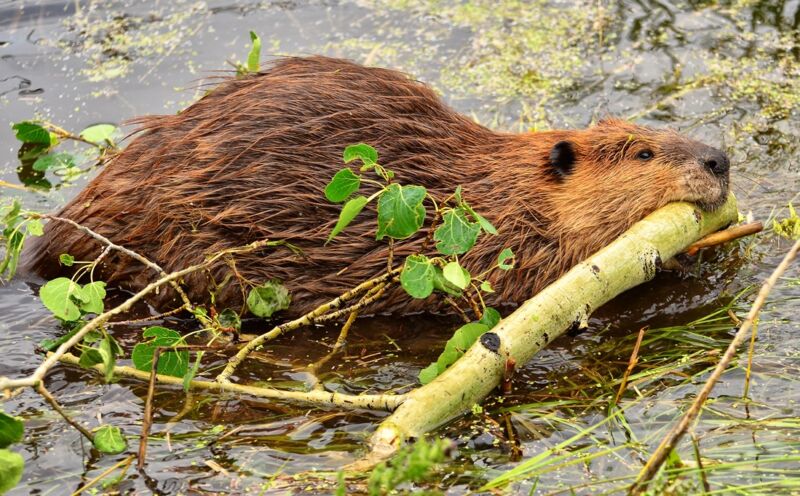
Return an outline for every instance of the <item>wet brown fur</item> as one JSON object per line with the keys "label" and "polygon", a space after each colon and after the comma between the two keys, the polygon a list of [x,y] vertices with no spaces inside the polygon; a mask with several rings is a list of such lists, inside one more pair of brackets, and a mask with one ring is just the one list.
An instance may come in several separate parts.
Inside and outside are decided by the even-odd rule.
{"label": "wet brown fur", "polygon": [[[341,207],[327,202],[322,190],[334,173],[343,167],[341,156],[345,145],[366,141],[379,151],[381,164],[396,172],[399,183],[424,185],[436,198],[445,198],[460,184],[473,207],[497,226],[499,236],[484,235],[464,262],[474,273],[493,264],[502,247],[513,247],[519,264],[514,270],[494,276],[495,293],[488,302],[496,305],[521,303],[583,258],[610,242],[636,221],[671,200],[690,200],[714,208],[724,199],[728,180],[709,173],[699,161],[711,148],[672,132],[641,127],[613,119],[588,129],[509,134],[486,129],[445,106],[431,88],[389,69],[368,68],[336,58],[281,58],[260,74],[227,80],[180,114],[142,118],[139,135],[60,213],[153,260],[170,272],[202,260],[205,254],[265,238],[284,239],[303,249],[304,258],[279,248],[237,257],[234,264],[220,264],[212,272],[187,276],[184,284],[192,300],[204,302],[217,283],[216,306],[240,308],[245,287],[273,278],[281,279],[294,295],[288,315],[299,315],[386,269],[387,243],[374,241],[375,212],[363,212],[348,229],[327,246],[323,246]],[[61,272],[56,257],[68,252],[80,260],[93,260],[102,246],[64,223],[49,222],[44,236],[27,249],[27,266],[48,278]],[[131,259],[114,253],[103,260],[99,275],[110,283],[138,289],[154,279],[154,273]],[[570,175],[555,174],[549,158],[555,142],[570,141],[577,158]],[[418,311],[432,303],[409,300],[398,288],[372,310],[402,313]],[[396,260],[420,248],[424,235],[397,243]],[[164,289],[154,302],[164,311],[176,305],[173,292]],[[654,151],[654,159],[644,162],[635,156],[644,148]]]}

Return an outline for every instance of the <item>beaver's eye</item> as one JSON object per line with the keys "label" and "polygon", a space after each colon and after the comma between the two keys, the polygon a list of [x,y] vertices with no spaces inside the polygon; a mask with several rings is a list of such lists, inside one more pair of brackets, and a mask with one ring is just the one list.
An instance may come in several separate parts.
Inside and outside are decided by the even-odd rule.
{"label": "beaver's eye", "polygon": [[644,151],[640,151],[637,155],[637,158],[641,160],[648,160],[652,158],[653,158],[653,154],[654,153],[649,150],[642,150]]}

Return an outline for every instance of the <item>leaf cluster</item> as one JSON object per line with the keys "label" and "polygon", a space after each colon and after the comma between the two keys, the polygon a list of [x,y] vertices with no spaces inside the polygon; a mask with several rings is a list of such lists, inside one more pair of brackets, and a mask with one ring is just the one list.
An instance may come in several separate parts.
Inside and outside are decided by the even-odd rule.
{"label": "leaf cluster", "polygon": [[407,482],[416,483],[422,482],[428,477],[438,464],[446,459],[451,443],[445,439],[436,439],[430,442],[422,438],[412,445],[403,447],[390,461],[379,464],[371,473],[368,482],[368,495],[375,496],[389,494],[399,485]]}
{"label": "leaf cluster", "polygon": [[[116,139],[119,134],[119,130],[116,126],[109,124],[98,124],[87,127],[76,135],[49,123],[33,120],[14,123],[12,127],[16,137],[23,145],[19,158],[24,162],[32,161],[32,170],[42,173],[50,171],[60,176],[70,178],[75,177],[85,172],[80,166],[93,162],[99,162],[108,151],[116,148]],[[56,151],[56,147],[65,140],[76,141],[90,146],[89,150],[84,150],[80,152]]]}
{"label": "leaf cluster", "polygon": [[788,206],[789,213],[788,217],[779,221],[773,219],[773,231],[784,238],[791,239],[800,239],[800,219],[793,205],[790,202]]}
{"label": "leaf cluster", "polygon": [[0,279],[11,279],[16,272],[25,240],[29,236],[41,236],[43,232],[43,225],[41,220],[22,210],[20,202],[15,199],[9,204],[0,207],[0,226],[2,230],[0,240],[4,246],[4,251],[0,260]]}
{"label": "leaf cluster", "polygon": [[[377,199],[377,220],[376,239],[402,240],[411,237],[421,229],[427,216],[425,200],[429,200],[435,210],[434,219],[442,219],[438,226],[433,226],[432,238],[435,242],[436,255],[430,256],[423,253],[414,253],[405,258],[400,276],[400,283],[405,292],[413,298],[424,299],[436,292],[451,298],[463,298],[468,301],[474,301],[472,295],[477,296],[482,309],[474,311],[480,320],[466,325],[456,331],[438,360],[420,373],[420,380],[424,384],[432,380],[458,359],[475,340],[499,320],[497,311],[485,306],[482,294],[495,292],[487,277],[493,269],[510,270],[514,264],[514,252],[509,248],[504,248],[500,253],[495,264],[480,274],[472,275],[468,269],[461,265],[458,257],[467,254],[476,244],[481,233],[496,235],[498,231],[491,223],[472,208],[463,196],[461,186],[457,186],[453,194],[442,202],[437,202],[422,185],[401,185],[394,182],[394,172],[380,165],[377,150],[364,143],[347,146],[343,153],[343,162],[348,165],[358,160],[361,164],[357,171],[348,166],[338,171],[327,185],[324,192],[327,199],[334,203],[344,203],[336,224],[328,237],[328,242],[343,231],[370,202]],[[380,188],[369,196],[357,195],[364,183],[375,185]],[[372,179],[369,174],[373,172],[377,179]]]}

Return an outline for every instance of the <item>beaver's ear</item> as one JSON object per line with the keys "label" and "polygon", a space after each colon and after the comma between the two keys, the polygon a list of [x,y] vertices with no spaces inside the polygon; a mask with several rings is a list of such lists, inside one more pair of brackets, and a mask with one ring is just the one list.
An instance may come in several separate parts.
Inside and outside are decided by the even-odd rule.
{"label": "beaver's ear", "polygon": [[573,144],[568,141],[560,141],[553,146],[550,153],[550,164],[554,173],[561,177],[565,177],[571,173],[574,167],[576,160],[576,156]]}

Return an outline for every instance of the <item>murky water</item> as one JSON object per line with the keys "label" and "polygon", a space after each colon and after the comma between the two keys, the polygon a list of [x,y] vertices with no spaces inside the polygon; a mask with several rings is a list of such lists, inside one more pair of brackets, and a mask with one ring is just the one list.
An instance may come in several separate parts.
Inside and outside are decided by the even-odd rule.
{"label": "murky water", "polygon": [[[37,116],[74,130],[99,122],[120,123],[137,115],[175,112],[198,97],[197,82],[247,55],[249,29],[261,34],[267,54],[321,53],[402,69],[433,85],[457,109],[499,130],[586,125],[599,116],[614,114],[656,126],[670,125],[727,150],[733,160],[733,181],[742,212],[760,220],[787,215],[784,208],[800,191],[800,1],[563,1],[377,1],[170,2],[0,1],[0,111],[7,124]],[[599,310],[585,333],[560,339],[519,372],[512,395],[439,431],[459,443],[459,456],[441,469],[439,488],[460,494],[517,465],[502,425],[508,420],[525,459],[550,448],[605,417],[608,397],[613,396],[640,326],[656,328],[645,341],[636,392],[625,395],[626,424],[608,424],[565,450],[585,456],[579,463],[547,466],[512,488],[547,495],[574,486],[577,494],[621,491],[695,391],[714,362],[713,349],[725,346],[733,331],[726,315],[709,322],[686,325],[721,308],[744,289],[763,280],[780,260],[789,243],[768,233],[707,257],[686,275],[668,274]],[[237,492],[272,488],[274,475],[335,470],[362,455],[365,441],[381,415],[295,407],[226,395],[191,395],[163,388],[156,395],[155,423],[145,472],[129,471],[115,489],[145,493]],[[800,435],[799,275],[795,268],[774,292],[759,329],[749,401],[742,401],[744,371],[732,369],[717,388],[696,431],[705,465],[747,463],[711,471],[707,479],[713,491],[781,494],[798,491]],[[414,385],[417,371],[433,359],[454,322],[420,317],[358,321],[344,355],[331,362],[322,377],[328,387],[374,392]],[[14,448],[27,458],[23,482],[12,494],[68,494],[128,455],[99,457],[35,395],[26,393],[3,403],[4,410],[26,418],[26,441]],[[47,386],[76,418],[93,428],[102,420],[119,426],[130,436],[138,435],[146,385],[131,380],[105,385],[96,376],[74,367],[58,367],[48,377]],[[35,344],[63,332],[34,295],[36,288],[18,279],[0,287],[0,375],[24,375],[36,368]],[[308,329],[269,345],[260,361],[250,361],[245,375],[292,387],[303,387],[302,367],[328,351],[337,329]],[[76,193],[87,179],[69,185],[56,176],[37,178],[17,161],[18,145],[9,129],[0,132],[0,179],[15,183],[47,180],[53,187],[48,193],[23,193],[0,186],[1,197],[19,197],[30,208],[49,211]],[[140,328],[120,326],[113,333],[131,347]],[[687,464],[694,463],[691,444],[684,442],[679,453]],[[747,292],[733,307],[741,316],[753,294]],[[658,372],[682,355],[684,363],[678,371]],[[678,494],[694,494],[697,486],[685,481]]]}

